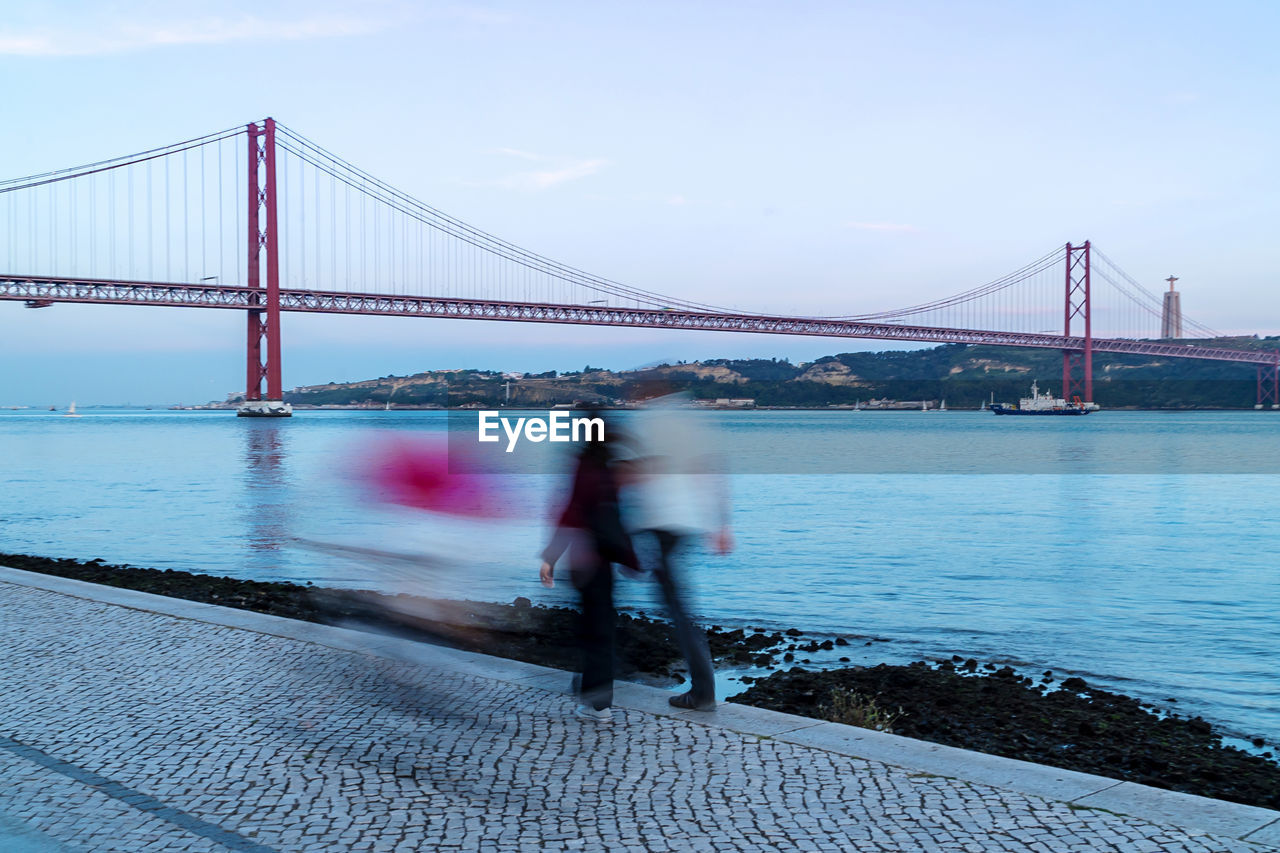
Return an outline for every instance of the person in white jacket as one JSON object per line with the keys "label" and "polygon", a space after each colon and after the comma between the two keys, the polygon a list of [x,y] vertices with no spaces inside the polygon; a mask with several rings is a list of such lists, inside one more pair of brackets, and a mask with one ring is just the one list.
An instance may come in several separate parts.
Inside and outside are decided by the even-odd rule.
{"label": "person in white jacket", "polygon": [[716,706],[714,675],[705,633],[689,616],[681,565],[682,556],[696,540],[709,538],[717,553],[726,554],[732,549],[727,483],[711,432],[682,395],[672,395],[648,402],[629,422],[632,448],[629,526],[637,534],[652,536],[656,541],[659,557],[653,572],[675,631],[678,644],[688,664],[692,687],[688,692],[671,697],[670,702],[675,707],[710,711]]}

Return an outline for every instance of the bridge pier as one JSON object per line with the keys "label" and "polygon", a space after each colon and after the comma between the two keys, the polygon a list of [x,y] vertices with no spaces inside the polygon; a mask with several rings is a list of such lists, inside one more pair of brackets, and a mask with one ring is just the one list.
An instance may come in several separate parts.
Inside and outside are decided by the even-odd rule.
{"label": "bridge pier", "polygon": [[[249,298],[250,307],[247,313],[247,362],[245,399],[236,412],[241,417],[287,417],[292,415],[291,405],[283,402],[282,382],[280,368],[280,307],[275,132],[275,119],[267,118],[261,126],[252,122],[247,128],[249,152],[248,165],[248,237],[247,286],[254,289]],[[262,289],[261,260],[264,250],[266,255],[266,288]],[[265,224],[259,217],[265,211]],[[266,383],[265,399],[262,385]]]}

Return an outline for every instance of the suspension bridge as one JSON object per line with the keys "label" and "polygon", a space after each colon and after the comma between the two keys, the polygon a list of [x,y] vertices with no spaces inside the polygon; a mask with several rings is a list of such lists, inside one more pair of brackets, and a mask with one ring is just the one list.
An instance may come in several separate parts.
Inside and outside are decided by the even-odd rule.
{"label": "suspension bridge", "polygon": [[[754,313],[676,298],[596,276],[493,236],[406,194],[271,118],[124,157],[0,182],[0,300],[23,301],[28,308],[74,303],[233,309],[247,317],[246,395],[241,414],[287,414],[281,381],[281,312],[383,315],[1035,347],[1063,352],[1062,396],[1093,402],[1093,353],[1131,353],[1167,358],[1236,362],[1256,368],[1258,406],[1280,407],[1280,352],[1202,345],[1160,338],[1162,298],[1146,289],[1089,242],[1057,248],[996,280],[935,301],[877,313],[823,316]],[[1183,317],[1189,335],[1200,340],[1219,337],[1212,329]]]}

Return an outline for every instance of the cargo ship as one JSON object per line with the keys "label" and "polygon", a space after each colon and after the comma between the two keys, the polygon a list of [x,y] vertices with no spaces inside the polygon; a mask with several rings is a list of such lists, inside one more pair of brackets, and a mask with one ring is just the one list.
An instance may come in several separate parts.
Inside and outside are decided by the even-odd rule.
{"label": "cargo ship", "polygon": [[1070,403],[1064,399],[1053,397],[1048,390],[1043,394],[1039,393],[1037,382],[1032,381],[1031,396],[1021,398],[1017,406],[1001,403],[993,403],[990,408],[995,415],[1054,415],[1071,416],[1086,415],[1099,408],[1094,402],[1083,403],[1077,395]]}

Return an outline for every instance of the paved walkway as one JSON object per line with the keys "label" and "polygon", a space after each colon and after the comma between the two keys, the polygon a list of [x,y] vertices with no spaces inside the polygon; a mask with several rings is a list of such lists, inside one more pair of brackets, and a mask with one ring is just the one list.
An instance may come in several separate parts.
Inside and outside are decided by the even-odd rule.
{"label": "paved walkway", "polygon": [[236,851],[381,850],[838,851],[1260,851],[1280,842],[1280,813],[1173,793],[730,704],[711,714],[672,711],[660,690],[630,684],[620,687],[618,722],[606,727],[568,717],[567,675],[554,670],[343,630],[0,568],[0,847],[7,850]]}

